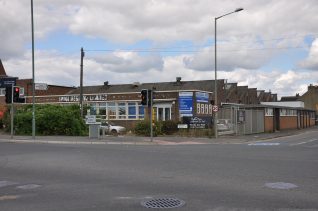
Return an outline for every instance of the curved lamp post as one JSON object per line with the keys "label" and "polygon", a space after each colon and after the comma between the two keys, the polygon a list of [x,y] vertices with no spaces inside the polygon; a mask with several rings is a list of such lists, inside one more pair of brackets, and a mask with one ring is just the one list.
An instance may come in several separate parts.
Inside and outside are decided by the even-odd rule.
{"label": "curved lamp post", "polygon": [[[214,101],[215,105],[218,105],[217,90],[217,20],[225,16],[229,15],[233,13],[239,12],[243,10],[243,8],[237,8],[235,11],[228,13],[218,17],[215,17],[215,80],[214,85],[215,83],[214,92]],[[217,123],[218,118],[218,114],[219,113],[215,112],[214,124],[215,132],[215,138],[218,138]]]}

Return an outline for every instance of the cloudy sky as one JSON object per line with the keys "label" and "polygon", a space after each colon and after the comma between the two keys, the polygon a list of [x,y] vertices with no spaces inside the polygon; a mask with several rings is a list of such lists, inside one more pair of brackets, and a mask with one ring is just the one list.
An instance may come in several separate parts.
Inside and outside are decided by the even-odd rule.
{"label": "cloudy sky", "polygon": [[[110,84],[141,82],[152,82],[173,81],[179,76],[184,80],[214,79],[214,18],[233,11],[237,8],[245,8],[240,12],[231,14],[218,20],[217,36],[218,40],[218,78],[260,89],[276,93],[280,96],[293,95],[306,92],[308,84],[318,84],[318,4],[316,0],[169,0],[34,0],[35,48],[35,82],[71,86],[79,86],[80,61],[80,48],[83,47],[85,52],[84,65],[84,85],[99,85],[108,80]],[[23,78],[32,78],[31,53],[31,7],[30,0],[0,0],[0,56],[8,75]]]}

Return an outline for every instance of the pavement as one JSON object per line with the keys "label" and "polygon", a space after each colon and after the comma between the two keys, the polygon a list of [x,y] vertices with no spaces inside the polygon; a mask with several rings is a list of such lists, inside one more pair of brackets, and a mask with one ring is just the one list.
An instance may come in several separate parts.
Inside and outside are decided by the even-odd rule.
{"label": "pavement", "polygon": [[271,140],[276,138],[296,135],[308,132],[315,130],[318,130],[317,124],[316,126],[304,129],[298,130],[299,129],[279,131],[274,133],[265,133],[246,135],[238,135],[240,136],[229,135],[219,136],[217,139],[213,137],[210,138],[206,137],[195,137],[173,136],[163,136],[153,137],[153,140],[149,137],[136,136],[128,134],[121,136],[102,136],[99,138],[90,138],[87,136],[36,136],[34,140],[32,136],[14,136],[12,137],[8,134],[0,134],[0,142],[27,143],[36,143],[59,144],[115,144],[138,145],[183,145],[206,144],[237,144],[252,143],[262,141]]}

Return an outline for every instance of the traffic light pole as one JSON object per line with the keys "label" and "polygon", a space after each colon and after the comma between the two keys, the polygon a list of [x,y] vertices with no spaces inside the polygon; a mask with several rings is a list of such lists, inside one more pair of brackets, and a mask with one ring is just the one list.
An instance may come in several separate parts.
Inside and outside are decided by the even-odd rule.
{"label": "traffic light pole", "polygon": [[10,111],[11,115],[11,139],[13,139],[13,135],[14,121],[14,100],[13,102],[14,94],[13,96],[15,86],[12,85],[11,94],[11,113]]}
{"label": "traffic light pole", "polygon": [[151,90],[150,95],[150,129],[151,131],[150,130],[151,135],[150,133],[151,137],[151,142],[153,142],[153,90]]}

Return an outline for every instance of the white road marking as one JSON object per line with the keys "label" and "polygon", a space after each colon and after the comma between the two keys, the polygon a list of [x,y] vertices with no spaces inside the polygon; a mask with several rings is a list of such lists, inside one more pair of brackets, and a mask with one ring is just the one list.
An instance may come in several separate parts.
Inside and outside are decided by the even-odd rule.
{"label": "white road marking", "polygon": [[318,141],[318,139],[312,139],[307,141],[306,141],[294,144],[289,145],[292,146],[294,146],[301,145],[309,143],[316,141]]}
{"label": "white road marking", "polygon": [[277,146],[281,144],[279,143],[252,143],[248,144],[248,146]]}

